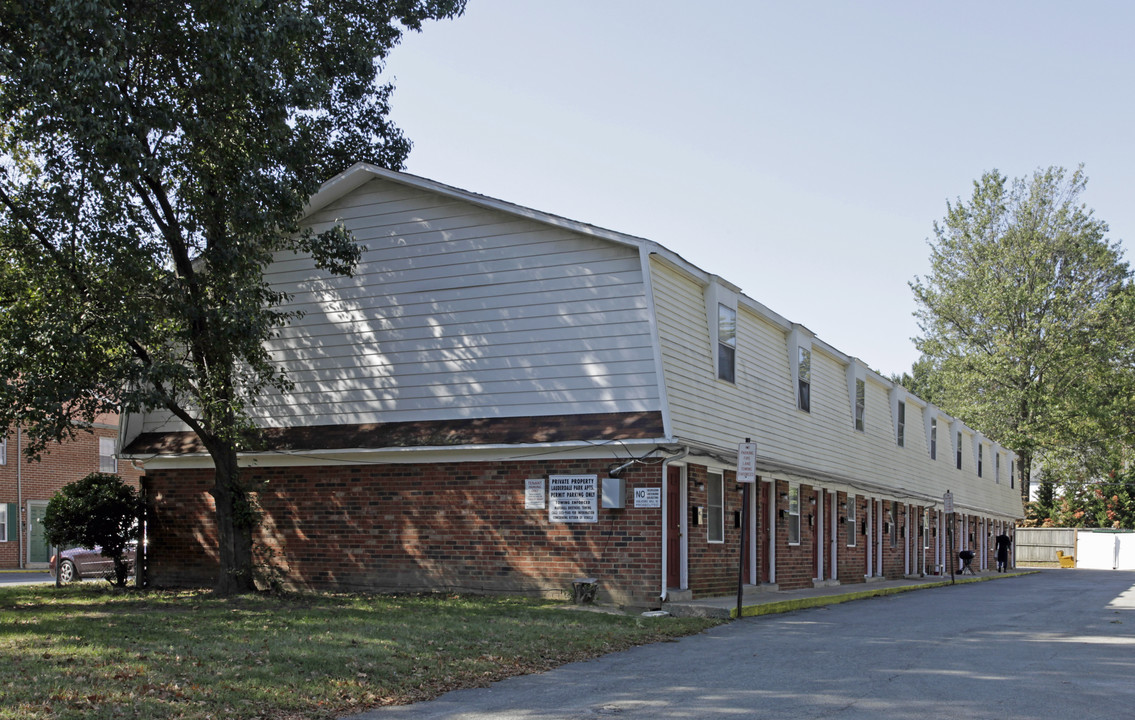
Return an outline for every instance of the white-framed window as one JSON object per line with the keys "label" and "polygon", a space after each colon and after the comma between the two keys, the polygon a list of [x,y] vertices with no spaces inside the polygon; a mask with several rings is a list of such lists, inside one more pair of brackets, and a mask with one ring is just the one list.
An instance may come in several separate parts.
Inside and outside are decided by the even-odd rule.
{"label": "white-framed window", "polygon": [[998,452],[995,456],[995,483],[998,484],[1000,483],[1000,455]]}
{"label": "white-framed window", "polygon": [[922,545],[924,550],[931,548],[930,539],[930,517],[928,508],[924,508],[922,516],[922,533],[923,541]]}
{"label": "white-framed window", "polygon": [[718,307],[718,358],[717,362],[718,370],[718,378],[730,382],[735,382],[736,344],[737,310],[720,303]]}
{"label": "white-framed window", "polygon": [[961,471],[962,468],[962,433],[959,431],[956,436],[956,468]]}
{"label": "white-framed window", "polygon": [[8,505],[4,503],[0,503],[0,542],[4,542],[8,541]]}
{"label": "white-framed window", "polygon": [[900,448],[905,446],[905,420],[906,418],[905,401],[899,401],[897,407],[897,444]]}
{"label": "white-framed window", "polygon": [[810,412],[810,386],[811,352],[809,348],[800,347],[798,355],[798,408],[806,412]]}
{"label": "white-framed window", "polygon": [[865,431],[865,384],[864,380],[856,378],[855,383],[855,429],[858,431]]}
{"label": "white-framed window", "polygon": [[799,545],[801,541],[800,514],[800,497],[799,486],[794,485],[790,485],[788,492],[788,545]]}
{"label": "white-framed window", "polygon": [[847,547],[856,547],[858,534],[857,511],[857,497],[853,495],[849,495],[847,499],[846,517],[847,533]]}
{"label": "white-framed window", "polygon": [[721,473],[709,472],[707,479],[707,540],[712,543],[724,542],[724,479]]}
{"label": "white-framed window", "polygon": [[1014,460],[1010,460],[1009,474],[1010,486],[1011,489],[1015,487]]}
{"label": "white-framed window", "polygon": [[979,442],[977,449],[978,450],[977,457],[977,475],[979,478],[983,476],[983,445]]}
{"label": "white-framed window", "polygon": [[8,446],[6,434],[0,441],[0,465],[6,465],[7,463]]}
{"label": "white-framed window", "polygon": [[892,501],[891,506],[887,511],[887,517],[889,540],[890,547],[895,548],[897,544],[898,528],[897,524],[898,514],[898,505],[897,501]]}
{"label": "white-framed window", "polygon": [[112,438],[99,438],[99,472],[106,473],[117,473],[117,460],[115,457],[115,440]]}
{"label": "white-framed window", "polygon": [[932,418],[930,422],[930,457],[932,460],[936,460],[937,445],[937,418]]}

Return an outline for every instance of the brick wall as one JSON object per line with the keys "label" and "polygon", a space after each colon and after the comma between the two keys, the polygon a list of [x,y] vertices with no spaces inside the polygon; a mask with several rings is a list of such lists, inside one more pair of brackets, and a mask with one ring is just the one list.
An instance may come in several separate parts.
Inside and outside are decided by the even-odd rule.
{"label": "brick wall", "polygon": [[[14,430],[7,433],[7,442],[0,470],[0,503],[16,503],[20,500],[21,515],[25,515],[28,501],[47,501],[63,486],[99,470],[99,438],[117,438],[117,420],[109,416],[103,419],[89,432],[81,432],[71,441],[49,444],[38,461],[30,461],[20,455],[21,448],[17,446],[17,435]],[[19,547],[26,555],[26,517],[21,517],[22,543],[18,542],[14,527],[8,531],[8,542],[0,541],[0,568],[15,568],[19,566]],[[126,462],[119,462],[119,475],[136,486],[141,473]]]}
{"label": "brick wall", "polygon": [[[632,468],[625,472],[626,509],[600,509],[597,523],[549,523],[547,510],[524,509],[524,480],[556,474],[605,476],[610,460],[605,460],[266,468],[246,470],[248,479],[265,483],[258,496],[265,515],[257,545],[258,563],[274,570],[291,586],[316,589],[511,592],[564,597],[576,577],[597,577],[602,600],[632,606],[657,606],[660,587],[661,509],[634,509],[631,491],[638,487],[661,487],[657,466]],[[146,482],[151,502],[149,578],[154,585],[213,584],[217,568],[215,530],[209,489],[213,481],[212,470],[151,471]]]}

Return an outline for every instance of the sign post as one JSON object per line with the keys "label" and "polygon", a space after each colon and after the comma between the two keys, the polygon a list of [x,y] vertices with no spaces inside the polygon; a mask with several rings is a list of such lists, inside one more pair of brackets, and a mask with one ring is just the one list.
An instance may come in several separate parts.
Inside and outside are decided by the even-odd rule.
{"label": "sign post", "polygon": [[954,505],[952,492],[948,490],[944,495],[943,500],[943,508],[944,512],[947,516],[948,526],[948,549],[946,561],[950,564],[951,574],[951,584],[955,584],[955,570],[956,560],[954,546]]}
{"label": "sign post", "polygon": [[738,580],[736,613],[739,620],[742,615],[744,575],[745,571],[745,549],[748,545],[749,518],[750,508],[750,490],[756,479],[756,443],[752,443],[750,438],[746,438],[744,443],[738,445],[737,481],[742,483],[742,505]]}

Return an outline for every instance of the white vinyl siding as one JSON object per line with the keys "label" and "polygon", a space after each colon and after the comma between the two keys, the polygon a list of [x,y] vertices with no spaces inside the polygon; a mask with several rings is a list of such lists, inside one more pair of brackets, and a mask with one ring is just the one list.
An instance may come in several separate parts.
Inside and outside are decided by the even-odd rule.
{"label": "white vinyl siding", "polygon": [[[761,456],[775,462],[820,473],[916,493],[926,500],[941,499],[943,488],[952,487],[959,503],[1020,516],[1020,495],[987,490],[994,484],[971,483],[954,469],[953,463],[931,463],[928,432],[904,432],[905,449],[897,447],[892,387],[886,379],[868,370],[864,374],[864,432],[854,431],[854,383],[849,381],[846,360],[832,354],[820,341],[811,342],[811,414],[798,411],[790,358],[790,328],[744,300],[738,304],[737,331],[736,384],[716,382],[715,367],[705,361],[710,345],[704,287],[696,278],[661,258],[652,258],[652,282],[673,435],[725,449],[736,448],[740,428],[758,444]],[[907,420],[921,428],[928,424],[921,412],[932,412],[908,393],[903,398]],[[950,420],[943,415],[944,428],[951,428]]]}
{"label": "white vinyl siding", "polygon": [[[284,254],[266,271],[265,280],[293,297],[288,308],[304,313],[268,344],[271,351],[286,364],[295,389],[286,396],[268,392],[259,402],[254,415],[263,426],[289,426],[648,411],[661,409],[653,339],[638,249],[376,178],[314,215],[309,222],[318,231],[341,218],[364,249],[354,277],[342,278],[315,272],[308,257]],[[165,418],[156,413],[148,418],[145,430],[172,429]]]}

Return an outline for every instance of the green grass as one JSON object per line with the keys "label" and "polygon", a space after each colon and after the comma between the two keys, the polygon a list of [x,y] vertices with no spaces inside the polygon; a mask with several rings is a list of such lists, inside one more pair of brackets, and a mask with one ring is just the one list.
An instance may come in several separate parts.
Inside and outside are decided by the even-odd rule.
{"label": "green grass", "polygon": [[217,598],[203,591],[120,591],[90,583],[59,588],[38,586],[0,588],[0,719],[221,718],[329,718],[381,705],[406,703],[433,697],[452,689],[485,685],[505,677],[538,671],[628,647],[697,633],[719,621],[703,619],[647,618],[561,610],[543,601],[502,597],[337,595],[314,594]]}

